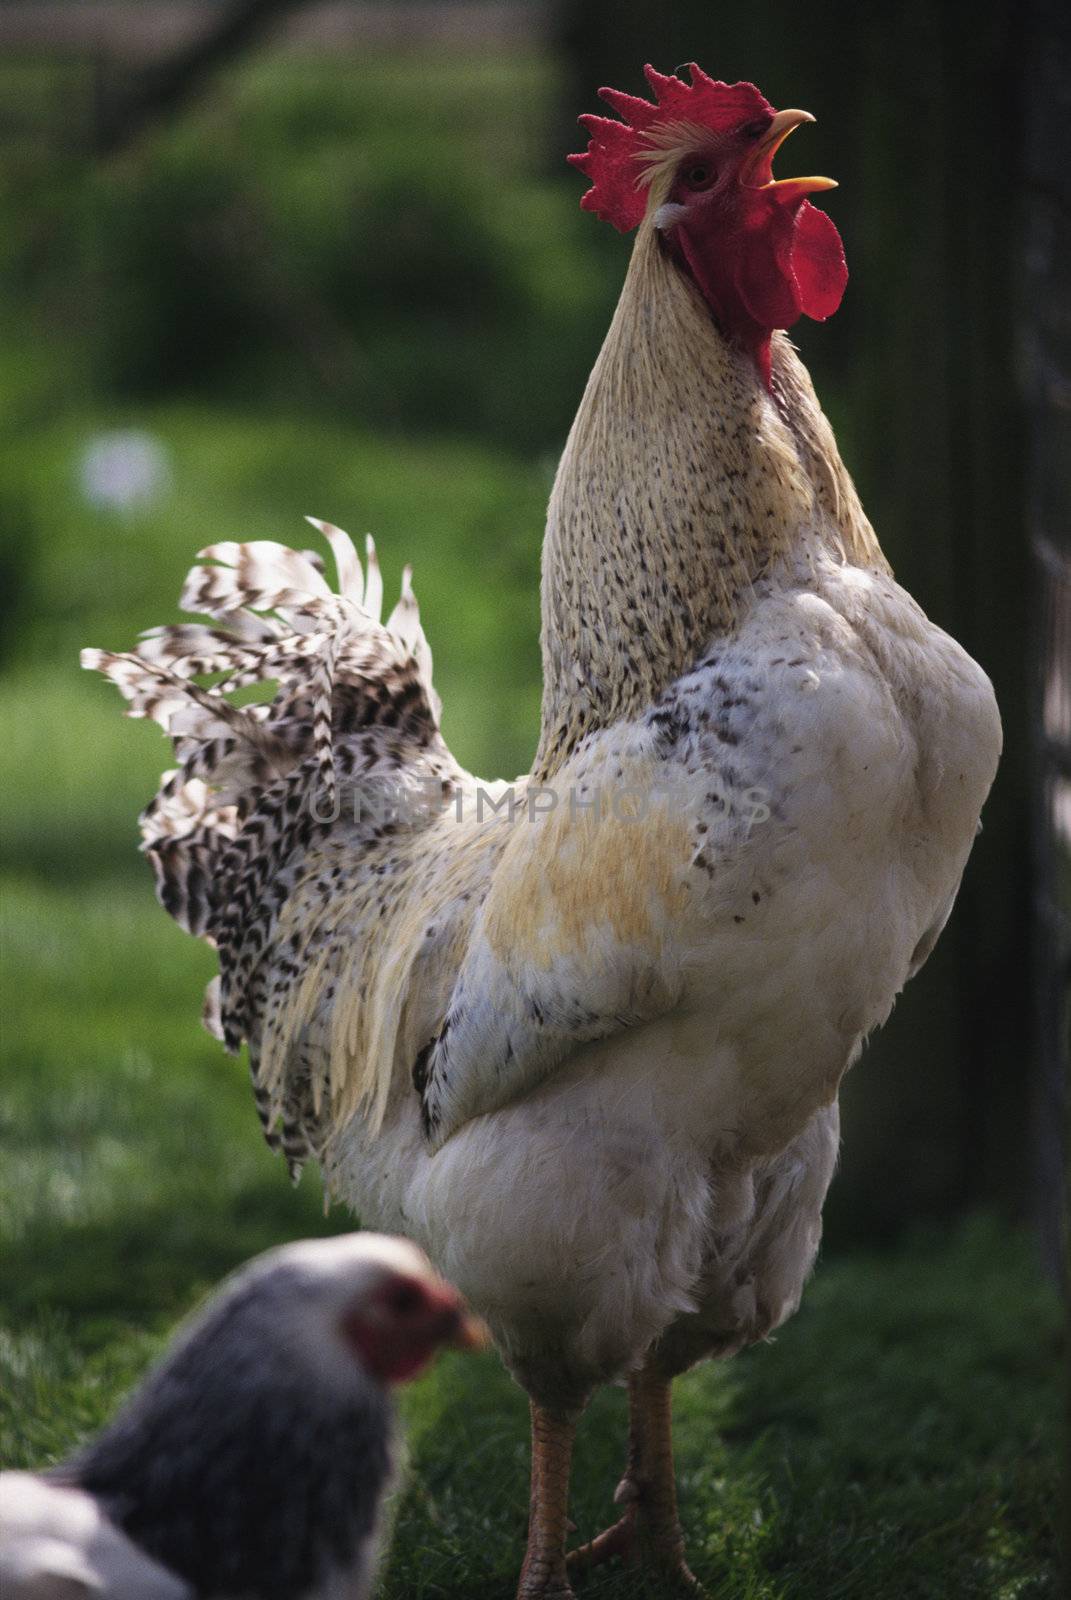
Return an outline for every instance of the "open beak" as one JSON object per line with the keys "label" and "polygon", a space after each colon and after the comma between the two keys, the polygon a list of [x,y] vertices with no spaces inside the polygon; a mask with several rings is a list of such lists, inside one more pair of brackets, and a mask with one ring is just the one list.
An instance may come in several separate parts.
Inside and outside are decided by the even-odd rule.
{"label": "open beak", "polygon": [[788,109],[777,113],[764,136],[746,158],[740,170],[740,182],[747,187],[774,190],[777,200],[789,200],[837,187],[835,180],[817,176],[774,180],[772,174],[772,160],[782,143],[796,128],[805,123],[812,123],[816,120],[810,113],[799,109]]}

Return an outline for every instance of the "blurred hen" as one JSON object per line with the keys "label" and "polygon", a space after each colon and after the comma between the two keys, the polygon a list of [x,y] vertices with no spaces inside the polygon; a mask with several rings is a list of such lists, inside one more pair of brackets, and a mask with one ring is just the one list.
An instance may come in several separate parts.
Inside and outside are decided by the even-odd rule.
{"label": "blurred hen", "polygon": [[382,1501],[393,1469],[393,1409],[387,1387],[419,1373],[443,1344],[477,1344],[481,1331],[418,1249],[405,1240],[360,1234],[282,1246],[243,1267],[192,1321],[109,1426],[62,1465],[45,1474],[0,1473],[0,1587],[6,1600],[192,1600],[244,1596],[251,1600],[292,1600],[296,1596],[365,1598],[371,1585]]}

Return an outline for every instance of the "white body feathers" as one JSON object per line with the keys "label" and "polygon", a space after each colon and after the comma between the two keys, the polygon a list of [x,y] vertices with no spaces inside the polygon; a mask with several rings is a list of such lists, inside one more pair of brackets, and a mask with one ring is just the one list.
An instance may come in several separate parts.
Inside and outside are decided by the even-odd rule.
{"label": "white body feathers", "polygon": [[52,1484],[29,1473],[7,1472],[0,1475],[0,1591],[6,1600],[106,1600],[189,1600],[193,1590],[177,1576],[149,1558],[110,1521],[93,1497],[76,1488]]}

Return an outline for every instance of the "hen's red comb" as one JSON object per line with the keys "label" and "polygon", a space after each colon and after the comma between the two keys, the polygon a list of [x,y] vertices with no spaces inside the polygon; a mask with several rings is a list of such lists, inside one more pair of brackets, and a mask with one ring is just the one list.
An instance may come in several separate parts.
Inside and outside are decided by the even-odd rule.
{"label": "hen's red comb", "polygon": [[580,205],[626,233],[641,223],[647,205],[637,156],[650,147],[644,136],[653,126],[670,122],[689,122],[721,132],[760,116],[774,116],[774,109],[754,85],[745,81],[730,85],[711,78],[693,62],[689,66],[691,83],[659,73],[648,63],[643,72],[655,97],[655,103],[605,87],[597,92],[624,121],[586,113],[577,120],[591,135],[587,151],[566,158],[592,180],[592,186],[582,197]]}

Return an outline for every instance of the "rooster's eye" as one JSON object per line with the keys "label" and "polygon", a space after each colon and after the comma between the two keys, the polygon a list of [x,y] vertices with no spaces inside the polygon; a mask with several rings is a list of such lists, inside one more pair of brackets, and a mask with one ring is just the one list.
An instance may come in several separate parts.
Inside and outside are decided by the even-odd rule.
{"label": "rooster's eye", "polygon": [[701,188],[708,184],[714,176],[713,168],[708,164],[696,163],[684,171],[684,180],[691,188]]}

